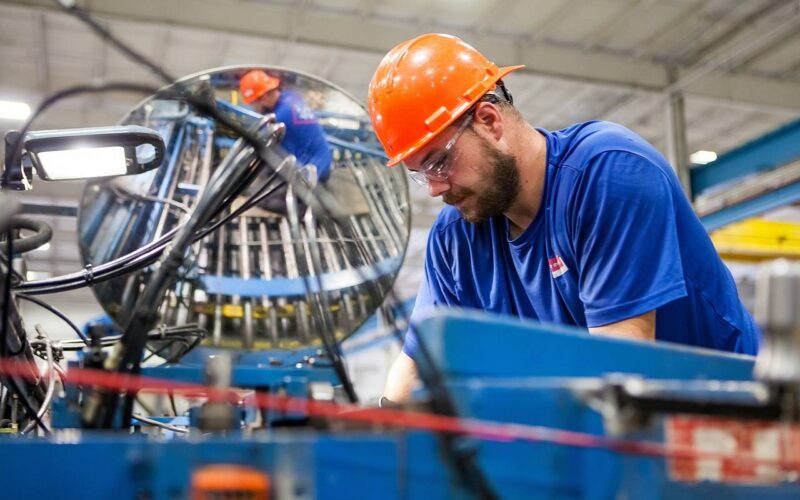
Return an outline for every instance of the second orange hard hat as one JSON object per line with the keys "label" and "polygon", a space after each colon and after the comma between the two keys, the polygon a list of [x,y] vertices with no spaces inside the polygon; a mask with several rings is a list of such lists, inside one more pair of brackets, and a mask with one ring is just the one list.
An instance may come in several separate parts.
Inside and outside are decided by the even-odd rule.
{"label": "second orange hard hat", "polygon": [[394,166],[422,148],[466,111],[487,92],[494,89],[496,82],[511,72],[525,66],[512,66],[500,68],[471,46],[454,36],[442,34],[426,34],[406,41],[391,49],[380,63],[370,83],[368,93],[368,108],[374,130],[389,157],[388,166]]}
{"label": "second orange hard hat", "polygon": [[261,70],[252,70],[244,75],[239,82],[239,88],[242,99],[246,104],[250,104],[257,100],[266,93],[279,87],[280,85],[280,80],[267,74],[267,73]]}

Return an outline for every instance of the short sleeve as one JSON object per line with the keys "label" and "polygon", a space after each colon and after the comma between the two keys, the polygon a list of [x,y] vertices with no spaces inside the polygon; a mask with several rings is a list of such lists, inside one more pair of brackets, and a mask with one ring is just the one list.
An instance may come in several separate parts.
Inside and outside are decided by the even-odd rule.
{"label": "short sleeve", "polygon": [[580,298],[584,306],[588,327],[607,325],[641,315],[686,295],[674,204],[674,196],[683,196],[678,190],[676,178],[648,159],[633,153],[617,151],[603,153],[595,157],[582,173],[572,204],[573,233],[572,238],[579,271]]}
{"label": "short sleeve", "polygon": [[445,242],[445,236],[434,226],[429,233],[425,259],[424,273],[415,302],[414,309],[409,320],[409,327],[404,340],[403,352],[413,359],[418,349],[418,340],[414,329],[420,320],[438,306],[453,306],[458,305],[458,301],[453,280],[453,274],[449,266]]}

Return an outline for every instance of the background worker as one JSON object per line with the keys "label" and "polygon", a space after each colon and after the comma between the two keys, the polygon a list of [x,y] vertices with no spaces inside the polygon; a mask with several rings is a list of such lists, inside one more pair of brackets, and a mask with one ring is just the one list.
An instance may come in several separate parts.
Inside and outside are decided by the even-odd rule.
{"label": "background worker", "polygon": [[[521,117],[501,79],[521,66],[500,68],[457,37],[428,33],[402,43],[385,55],[369,86],[368,105],[373,126],[393,165],[403,162],[413,178],[446,203],[430,231],[425,260],[425,270],[412,317],[412,324],[433,307],[462,307],[588,328],[591,333],[648,341],[659,340],[746,354],[757,353],[760,331],[740,301],[734,281],[688,201],[672,168],[659,152],[638,135],[620,125],[598,121],[577,124],[555,132],[533,127]],[[393,402],[407,399],[416,376],[417,337],[409,330],[402,351],[389,373],[384,396]]]}
{"label": "background worker", "polygon": [[[281,79],[268,75],[264,70],[252,70],[242,76],[239,83],[242,100],[260,114],[275,113],[277,121],[285,123],[286,129],[281,146],[289,153],[296,157],[298,168],[307,168],[312,166],[317,178],[311,180],[316,183],[324,183],[330,175],[332,156],[324,131],[314,113],[297,93],[290,90],[281,90]],[[280,213],[285,213],[285,202],[286,186],[269,196],[259,204],[263,208]]]}

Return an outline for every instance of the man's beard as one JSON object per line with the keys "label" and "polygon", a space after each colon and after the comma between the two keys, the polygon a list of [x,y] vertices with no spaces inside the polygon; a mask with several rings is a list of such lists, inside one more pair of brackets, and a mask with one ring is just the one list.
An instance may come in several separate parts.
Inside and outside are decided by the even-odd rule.
{"label": "man's beard", "polygon": [[485,138],[479,137],[482,142],[483,157],[488,167],[484,173],[483,183],[476,189],[463,188],[446,193],[443,197],[444,203],[453,204],[468,196],[472,196],[471,207],[460,210],[464,219],[471,223],[477,224],[495,216],[501,215],[508,210],[516,198],[520,190],[520,181],[516,157],[502,152],[492,146]]}

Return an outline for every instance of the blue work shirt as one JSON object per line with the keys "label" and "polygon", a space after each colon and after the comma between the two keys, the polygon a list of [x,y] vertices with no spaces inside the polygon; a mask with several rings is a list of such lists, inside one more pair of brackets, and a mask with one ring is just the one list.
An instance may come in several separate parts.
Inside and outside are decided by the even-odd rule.
{"label": "blue work shirt", "polygon": [[281,145],[288,152],[297,157],[298,166],[312,164],[316,167],[318,180],[325,181],[329,177],[332,159],[331,152],[323,130],[314,113],[307,105],[300,96],[290,90],[281,90],[280,96],[275,106],[274,113],[278,121],[284,123],[286,127],[286,133]]}
{"label": "blue work shirt", "polygon": [[[614,323],[656,310],[656,340],[755,355],[759,346],[760,331],[738,297],[734,281],[688,201],[672,168],[657,150],[632,131],[610,122],[592,121],[554,132],[538,129],[546,140],[547,162],[542,206],[528,228],[515,239],[510,238],[508,220],[502,214],[477,225],[465,221],[455,207],[445,206],[434,223],[428,239],[424,273],[411,323],[433,306],[456,306],[581,327],[594,327]],[[414,333],[407,333],[403,351],[413,358],[418,344]]]}

